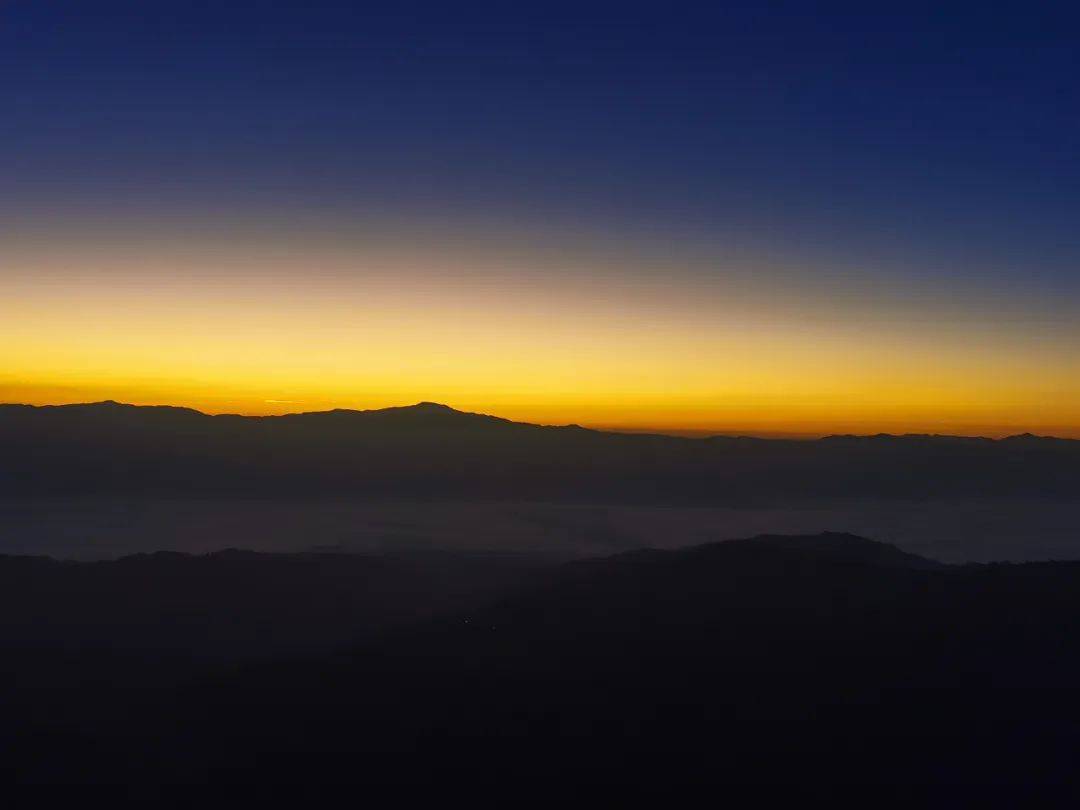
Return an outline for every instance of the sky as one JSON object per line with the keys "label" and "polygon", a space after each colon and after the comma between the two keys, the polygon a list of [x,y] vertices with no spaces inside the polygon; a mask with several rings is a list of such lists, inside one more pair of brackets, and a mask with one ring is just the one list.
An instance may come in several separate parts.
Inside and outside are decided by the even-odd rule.
{"label": "sky", "polygon": [[151,2],[0,0],[0,401],[40,404],[108,400],[256,414],[438,402],[522,420],[644,430],[802,435],[890,432],[1080,435],[1080,70],[1075,42],[1078,15],[1065,4],[852,3],[612,4],[399,4],[307,2]]}

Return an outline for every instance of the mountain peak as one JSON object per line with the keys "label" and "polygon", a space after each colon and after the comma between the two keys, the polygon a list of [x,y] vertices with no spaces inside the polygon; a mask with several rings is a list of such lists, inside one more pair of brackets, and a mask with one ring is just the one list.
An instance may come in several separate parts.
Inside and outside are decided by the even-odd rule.
{"label": "mountain peak", "polygon": [[1003,441],[1011,443],[1045,443],[1059,442],[1063,441],[1054,437],[1040,435],[1028,432],[1009,436],[1004,438]]}

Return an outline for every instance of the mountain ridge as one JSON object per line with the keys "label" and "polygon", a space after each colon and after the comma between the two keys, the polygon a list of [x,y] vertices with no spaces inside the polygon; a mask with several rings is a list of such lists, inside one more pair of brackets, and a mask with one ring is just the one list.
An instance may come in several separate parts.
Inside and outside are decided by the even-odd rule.
{"label": "mountain ridge", "polygon": [[207,415],[191,409],[106,403],[59,406],[0,406],[0,494],[76,495],[102,493],[306,498],[327,496],[687,504],[792,502],[800,499],[878,497],[926,498],[1008,496],[1073,498],[1080,489],[1080,441],[1019,437],[1002,440],[927,435],[847,437],[800,440],[716,436],[702,439],[656,434],[606,432],[574,426],[546,426],[461,411],[434,402],[368,411],[333,410],[274,416]]}
{"label": "mountain ridge", "polygon": [[846,433],[828,434],[814,438],[767,437],[723,432],[697,436],[665,433],[661,430],[647,431],[624,431],[583,426],[577,423],[545,424],[514,420],[492,414],[462,410],[435,401],[421,401],[414,404],[367,409],[337,408],[321,410],[259,415],[227,412],[209,413],[185,406],[167,405],[140,405],[108,399],[94,402],[55,404],[0,403],[0,412],[9,409],[43,413],[53,411],[96,413],[129,413],[186,414],[210,419],[263,421],[290,420],[334,415],[347,417],[434,416],[545,429],[568,429],[598,434],[633,437],[661,437],[665,439],[708,442],[714,440],[753,440],[763,442],[805,442],[919,440],[1005,442],[1059,442],[1080,445],[1080,439],[1024,432],[995,438],[981,435],[938,433],[890,433],[858,434]]}

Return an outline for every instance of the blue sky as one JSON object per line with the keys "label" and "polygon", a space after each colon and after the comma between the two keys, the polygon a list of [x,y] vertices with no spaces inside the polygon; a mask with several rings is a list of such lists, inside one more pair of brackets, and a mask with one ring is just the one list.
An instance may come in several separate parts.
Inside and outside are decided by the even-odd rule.
{"label": "blue sky", "polygon": [[770,273],[777,291],[855,286],[937,303],[960,321],[989,317],[1054,326],[1055,351],[1067,353],[1077,333],[1069,324],[1080,311],[1080,102],[1075,37],[1077,14],[1068,4],[868,3],[636,4],[407,4],[388,9],[365,3],[291,2],[15,2],[0,4],[0,75],[7,103],[0,125],[0,209],[9,239],[33,238],[77,250],[84,239],[137,240],[150,233],[181,242],[218,230],[259,228],[308,240],[328,231],[391,229],[404,242],[446,232],[462,243],[516,243],[540,250],[556,245],[621,246],[622,272],[631,283],[666,255],[663,273],[693,296],[700,284],[742,262],[748,275]]}

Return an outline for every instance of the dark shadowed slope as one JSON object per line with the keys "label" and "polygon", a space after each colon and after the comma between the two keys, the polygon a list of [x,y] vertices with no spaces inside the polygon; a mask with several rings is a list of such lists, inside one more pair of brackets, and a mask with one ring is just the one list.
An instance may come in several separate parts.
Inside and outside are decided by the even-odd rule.
{"label": "dark shadowed slope", "polygon": [[[1080,674],[1080,648],[1073,633],[1080,620],[1080,564],[945,567],[847,534],[797,538],[764,537],[665,553],[643,552],[567,565],[542,583],[493,604],[389,638],[342,658],[246,674],[196,699],[210,701],[209,733],[231,726],[229,751],[258,749],[263,755],[233,764],[257,768],[271,760],[328,773],[357,754],[385,764],[387,752],[408,752],[408,761],[451,775],[477,766],[527,781],[543,774],[664,785],[684,777],[778,781],[988,781],[1030,778],[1041,769],[1059,770],[1066,763],[1080,713],[1073,689]],[[311,747],[299,742],[299,729],[318,729]]]}
{"label": "dark shadowed slope", "polygon": [[1080,442],[1023,436],[1002,440],[930,436],[832,437],[814,442],[717,437],[702,439],[609,433],[575,427],[544,427],[462,412],[433,403],[371,411],[335,411],[274,417],[210,416],[182,408],[132,406],[107,403],[54,407],[0,406],[0,490],[10,497],[37,495],[144,494],[278,497],[349,496],[508,498],[673,503],[764,503],[804,498],[1007,496],[1074,498],[1080,489]]}
{"label": "dark shadowed slope", "polygon": [[421,553],[358,555],[329,553],[271,554],[227,550],[200,556],[162,552],[93,563],[62,562],[42,557],[0,556],[0,648],[28,647],[97,650],[106,648],[177,655],[195,659],[227,661],[251,657],[326,650],[359,641],[432,616],[477,605],[523,582],[545,563],[520,555]]}
{"label": "dark shadowed slope", "polygon": [[905,552],[890,544],[878,542],[851,534],[830,532],[811,536],[772,535],[761,535],[751,539],[732,541],[724,547],[723,552],[716,546],[704,546],[702,552],[730,553],[750,543],[755,548],[766,548],[781,549],[813,556],[820,559],[840,563],[863,564],[875,567],[926,570],[940,569],[944,567],[941,563],[916,554]]}
{"label": "dark shadowed slope", "polygon": [[[399,630],[342,654],[247,668],[162,697],[156,705],[92,733],[87,744],[69,734],[65,757],[103,764],[111,775],[134,779],[391,782],[400,785],[467,779],[502,780],[517,786],[582,779],[623,786],[642,784],[668,789],[686,779],[785,781],[965,782],[1029,781],[1069,772],[1080,717],[1075,685],[1080,679],[1080,565],[1068,563],[947,567],[856,536],[829,534],[794,538],[767,536],[670,552],[641,551],[555,567],[503,597]],[[26,768],[57,768],[64,758],[24,763]],[[16,741],[34,732],[32,716],[14,733]]]}

